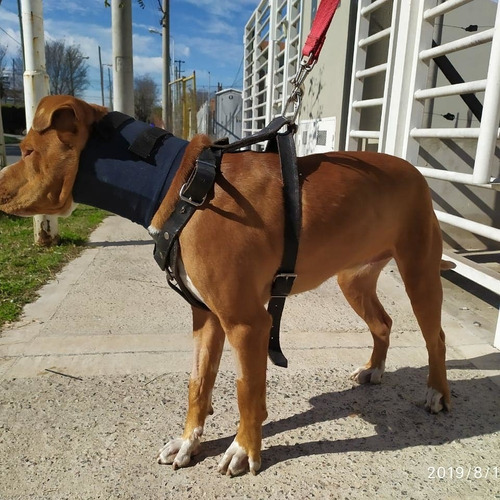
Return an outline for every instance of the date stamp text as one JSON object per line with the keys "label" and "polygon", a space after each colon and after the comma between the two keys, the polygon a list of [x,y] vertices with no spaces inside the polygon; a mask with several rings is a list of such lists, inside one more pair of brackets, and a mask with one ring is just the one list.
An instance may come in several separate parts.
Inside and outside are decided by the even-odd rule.
{"label": "date stamp text", "polygon": [[500,466],[477,466],[463,465],[465,466],[436,467],[432,466],[428,467],[428,479],[437,480],[470,480],[493,479],[500,479]]}

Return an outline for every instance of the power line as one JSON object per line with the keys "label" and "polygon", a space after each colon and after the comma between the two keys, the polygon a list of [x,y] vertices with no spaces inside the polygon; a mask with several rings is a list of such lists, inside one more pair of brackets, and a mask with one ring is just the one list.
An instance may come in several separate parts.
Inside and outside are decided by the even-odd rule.
{"label": "power line", "polygon": [[22,46],[22,44],[16,39],[12,36],[4,29],[0,27],[0,30],[3,32],[10,38],[19,45]]}
{"label": "power line", "polygon": [[240,72],[242,68],[243,64],[244,57],[242,56],[239,67],[238,69],[232,85],[231,86],[232,88],[236,87],[237,82],[240,78]]}

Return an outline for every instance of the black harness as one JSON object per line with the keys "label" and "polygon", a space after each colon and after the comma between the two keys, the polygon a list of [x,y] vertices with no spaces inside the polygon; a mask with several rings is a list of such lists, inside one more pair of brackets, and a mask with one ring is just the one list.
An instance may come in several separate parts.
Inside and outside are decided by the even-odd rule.
{"label": "black harness", "polygon": [[[279,336],[282,313],[286,298],[290,293],[296,277],[295,266],[298,250],[301,222],[301,202],[299,177],[293,137],[295,126],[286,118],[278,117],[258,133],[231,144],[217,143],[202,151],[188,180],[181,189],[179,199],[172,213],[159,233],[154,235],[155,243],[154,258],[162,270],[166,271],[168,281],[171,287],[188,301],[193,306],[208,309],[206,305],[200,302],[186,287],[180,275],[179,261],[179,237],[182,229],[197,209],[203,204],[213,187],[219,169],[223,152],[234,152],[266,140],[269,142],[265,151],[278,151],[280,159],[283,183],[285,221],[284,228],[284,251],[280,267],[274,277],[268,309],[273,319],[269,343],[269,356],[272,362],[279,366],[286,367],[288,363],[281,349]],[[285,127],[284,133],[279,131]]]}
{"label": "black harness", "polygon": [[[73,190],[73,200],[113,212],[140,224],[147,228],[165,196],[178,169],[188,142],[176,137],[162,129],[147,125],[119,112],[110,112],[97,124],[80,156],[79,167]],[[224,152],[236,152],[259,142],[268,141],[266,151],[279,152],[282,174],[284,202],[284,249],[281,264],[273,280],[268,310],[273,319],[269,343],[269,357],[275,365],[286,367],[288,362],[281,349],[279,336],[282,313],[286,298],[290,293],[296,277],[295,266],[298,249],[301,224],[301,206],[300,187],[294,140],[295,124],[283,117],[278,117],[258,133],[231,144],[220,141],[202,151],[188,180],[182,187],[175,208],[159,233],[152,235],[155,241],[154,258],[162,270],[166,271],[169,285],[195,307],[208,309],[206,305],[197,299],[186,286],[182,277],[179,238],[181,231],[194,213],[203,204],[213,188]]]}

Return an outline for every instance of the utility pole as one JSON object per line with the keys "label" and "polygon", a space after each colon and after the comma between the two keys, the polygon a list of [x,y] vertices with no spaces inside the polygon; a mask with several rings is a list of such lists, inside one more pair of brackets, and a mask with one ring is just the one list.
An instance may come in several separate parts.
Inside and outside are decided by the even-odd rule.
{"label": "utility pole", "polygon": [[169,0],[163,0],[162,11],[162,18],[161,22],[162,28],[162,53],[163,63],[162,86],[162,118],[165,129],[171,132],[172,128],[171,98],[170,83],[170,43]]}
{"label": "utility pole", "polygon": [[112,18],[112,39],[113,61],[113,82],[114,110],[122,112],[134,117],[134,92],[132,48],[132,11],[131,0],[111,0]]}
{"label": "utility pole", "polygon": [[98,52],[100,71],[100,76],[101,94],[102,106],[105,106],[104,93],[104,87],[103,68],[101,52],[101,48],[102,47],[98,46]]}
{"label": "utility pole", "polygon": [[[2,113],[2,108],[1,99],[0,102],[0,169],[1,169],[6,166],[7,162],[4,131]],[[3,75],[0,67],[0,77],[4,76]],[[0,0],[0,4],[1,4],[1,0]]]}
{"label": "utility pole", "polygon": [[6,156],[5,139],[4,134],[3,121],[1,112],[2,108],[1,103],[0,101],[0,169],[1,169],[6,166],[6,161],[7,163]]}
{"label": "utility pole", "polygon": [[[24,76],[26,127],[30,129],[36,109],[41,98],[49,94],[49,79],[45,69],[45,49],[42,0],[21,0],[21,13],[23,32],[23,46],[25,67]],[[38,215],[33,218],[35,243],[44,246],[49,246],[59,241],[57,216]]]}
{"label": "utility pole", "polygon": [[175,60],[174,63],[177,63],[177,68],[175,68],[175,73],[176,77],[175,78],[176,80],[180,78],[181,78],[181,73],[185,70],[181,70],[181,65],[185,63],[185,61],[181,60]]}
{"label": "utility pole", "polygon": [[108,82],[109,100],[109,104],[108,108],[111,110],[113,107],[112,89],[112,85],[111,70],[112,65],[107,65],[108,67]]}

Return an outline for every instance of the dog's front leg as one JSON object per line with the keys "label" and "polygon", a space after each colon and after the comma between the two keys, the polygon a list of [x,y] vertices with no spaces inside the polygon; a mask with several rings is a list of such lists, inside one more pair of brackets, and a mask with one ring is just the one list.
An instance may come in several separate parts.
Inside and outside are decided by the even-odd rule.
{"label": "dog's front leg", "polygon": [[267,417],[266,402],[266,380],[267,352],[271,320],[266,311],[262,310],[249,324],[224,325],[227,337],[234,351],[237,368],[237,390],[240,421],[237,434],[233,442],[227,450],[219,464],[219,471],[228,475],[233,476],[243,473],[249,470],[255,475],[260,468],[261,464],[260,456],[262,436],[262,424]]}
{"label": "dog's front leg", "polygon": [[188,409],[184,431],[182,437],[171,440],[160,450],[158,460],[159,464],[173,464],[174,469],[187,466],[193,456],[198,452],[205,422],[207,415],[212,413],[211,399],[214,384],[219,365],[224,342],[224,333],[216,316],[209,311],[193,308],[193,333],[195,344],[193,367],[189,383],[189,396]]}

